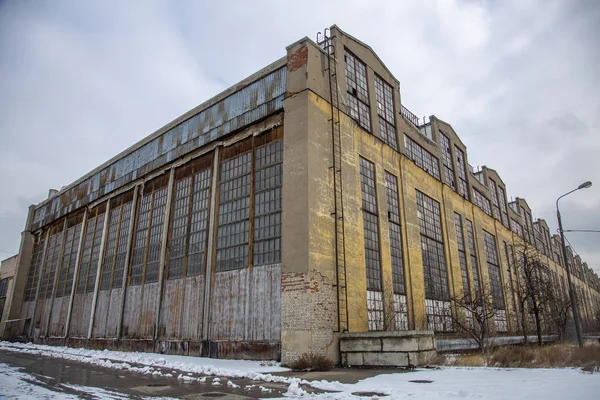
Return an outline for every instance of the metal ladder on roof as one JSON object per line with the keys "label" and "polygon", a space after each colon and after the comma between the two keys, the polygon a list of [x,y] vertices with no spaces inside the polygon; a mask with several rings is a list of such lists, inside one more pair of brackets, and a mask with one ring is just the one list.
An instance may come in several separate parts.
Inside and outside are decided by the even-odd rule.
{"label": "metal ladder on roof", "polygon": [[330,214],[334,217],[335,223],[335,251],[336,273],[337,305],[338,318],[337,327],[337,332],[344,332],[348,331],[348,304],[346,272],[344,225],[342,172],[341,171],[342,165],[340,115],[338,94],[336,54],[333,40],[335,37],[330,36],[330,29],[326,28],[323,34],[317,32],[317,43],[328,54],[327,69],[329,78],[331,117],[333,164],[329,167],[333,171],[334,199],[334,211]]}

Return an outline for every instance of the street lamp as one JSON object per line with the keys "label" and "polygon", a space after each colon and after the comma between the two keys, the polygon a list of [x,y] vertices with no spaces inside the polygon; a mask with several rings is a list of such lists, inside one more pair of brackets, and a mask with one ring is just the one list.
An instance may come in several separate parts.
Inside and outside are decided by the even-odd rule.
{"label": "street lamp", "polygon": [[569,289],[569,293],[577,336],[579,347],[583,347],[583,339],[580,326],[579,313],[576,303],[571,278],[570,269],[567,257],[567,253],[561,217],[558,204],[560,199],[578,190],[588,188],[592,186],[592,182],[586,181],[573,190],[560,196],[556,201],[557,216],[562,244],[563,259],[565,264]]}

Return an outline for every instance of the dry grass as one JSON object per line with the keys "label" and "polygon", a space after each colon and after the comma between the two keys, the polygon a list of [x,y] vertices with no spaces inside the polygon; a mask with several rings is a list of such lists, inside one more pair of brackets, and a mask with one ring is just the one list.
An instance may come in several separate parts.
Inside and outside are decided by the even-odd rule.
{"label": "dry grass", "polygon": [[336,365],[329,357],[317,354],[310,354],[304,353],[299,359],[291,363],[289,366],[292,370],[301,371],[326,371],[331,369]]}
{"label": "dry grass", "polygon": [[476,353],[464,354],[452,356],[446,356],[445,365],[467,366],[484,366],[510,368],[563,368],[576,367],[581,368],[587,371],[600,371],[600,345],[587,345],[583,348],[569,344],[557,344],[542,347],[532,346],[522,346],[502,347],[489,351],[484,354]]}

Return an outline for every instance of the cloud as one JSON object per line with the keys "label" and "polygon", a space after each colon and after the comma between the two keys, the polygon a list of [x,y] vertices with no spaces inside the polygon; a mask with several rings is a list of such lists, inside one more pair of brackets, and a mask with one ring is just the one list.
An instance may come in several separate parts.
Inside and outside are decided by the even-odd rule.
{"label": "cloud", "polygon": [[[434,114],[451,123],[468,147],[469,163],[495,168],[507,185],[509,197],[526,197],[536,217],[544,218],[555,227],[553,208],[555,198],[588,179],[598,183],[592,188],[570,196],[568,201],[591,215],[600,215],[600,169],[598,165],[600,112],[599,33],[600,5],[591,0],[583,2],[527,0],[497,2],[484,0],[394,1],[383,2],[343,1],[317,2],[243,1],[207,2],[183,1],[175,3],[159,0],[123,2],[68,1],[52,2],[0,2],[0,85],[3,89],[0,111],[0,185],[4,193],[0,208],[0,249],[17,251],[28,203],[41,201],[49,189],[66,185],[132,144],[213,95],[284,55],[286,46],[304,36],[315,37],[316,32],[334,23],[372,47],[401,82],[402,103],[419,116]],[[595,262],[593,266],[600,273],[600,249],[595,249],[590,236],[572,235],[573,246]]]}

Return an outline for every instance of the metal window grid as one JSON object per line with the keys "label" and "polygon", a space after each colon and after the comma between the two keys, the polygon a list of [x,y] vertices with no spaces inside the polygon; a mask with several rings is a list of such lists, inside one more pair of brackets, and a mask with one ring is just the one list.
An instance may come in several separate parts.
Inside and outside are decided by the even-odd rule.
{"label": "metal window grid", "polygon": [[398,150],[398,146],[397,135],[395,125],[395,120],[393,96],[393,88],[379,76],[375,74],[375,89],[377,106],[377,110],[379,118],[380,134],[380,138],[393,149]]}
{"label": "metal window grid", "polygon": [[439,163],[438,159],[412,139],[405,135],[404,137],[405,141],[405,145],[408,157],[413,160],[418,167],[424,170],[436,179],[440,181],[440,176]]}
{"label": "metal window grid", "polygon": [[486,252],[486,258],[488,266],[490,285],[490,289],[492,297],[493,303],[495,309],[504,310],[505,308],[505,302],[502,283],[500,267],[500,261],[499,261],[496,243],[494,235],[484,230],[484,241]]}
{"label": "metal window grid", "polygon": [[371,127],[368,90],[366,66],[363,62],[347,50],[345,55],[346,67],[346,83],[348,104],[351,117],[357,120],[360,126],[370,132]]}
{"label": "metal window grid", "polygon": [[247,152],[236,157],[221,162],[221,175],[218,219],[216,271],[225,271],[248,267],[250,214],[251,166],[252,152]]}
{"label": "metal window grid", "polygon": [[385,171],[386,193],[386,197],[388,209],[388,219],[390,239],[390,243],[392,270],[392,277],[393,289],[395,294],[406,294],[405,281],[402,247],[402,238],[400,222],[399,198],[397,177],[389,172]]}
{"label": "metal window grid", "polygon": [[446,183],[455,191],[457,190],[455,180],[454,170],[453,163],[450,140],[442,131],[439,132],[440,138],[440,145],[442,156],[442,162],[444,169],[444,182]]}
{"label": "metal window grid", "polygon": [[442,230],[440,204],[436,201],[419,191],[416,191],[417,206],[420,231],[425,287],[425,297],[429,299],[446,301],[450,299],[447,264],[446,261]]}

